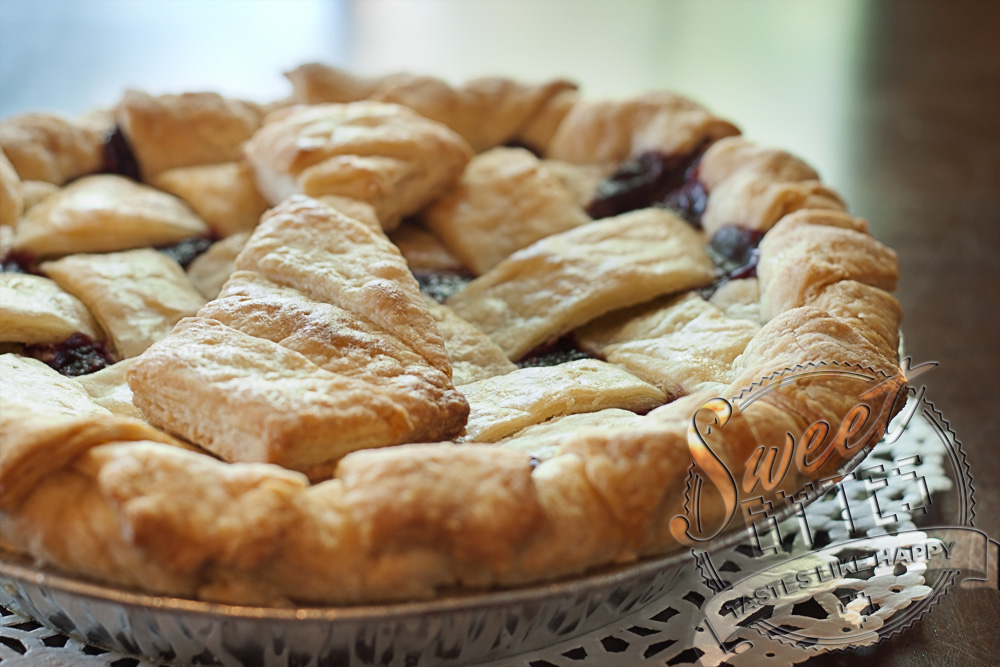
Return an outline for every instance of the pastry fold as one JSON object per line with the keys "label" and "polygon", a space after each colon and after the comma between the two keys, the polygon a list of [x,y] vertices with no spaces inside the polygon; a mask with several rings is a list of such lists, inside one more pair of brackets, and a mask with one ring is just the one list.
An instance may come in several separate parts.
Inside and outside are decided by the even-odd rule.
{"label": "pastry fold", "polygon": [[0,342],[9,342],[31,344],[48,344],[62,342],[75,333],[81,333],[94,340],[102,338],[99,327],[88,309],[81,301],[48,278],[29,274],[9,273],[0,273],[0,314],[3,320],[3,326],[0,330]]}
{"label": "pastry fold", "polygon": [[687,290],[711,283],[713,275],[712,266],[697,232],[675,215],[660,209],[643,209],[600,221],[547,237],[515,253],[446,301],[447,305],[490,336],[511,359],[519,359],[533,348],[609,311],[645,301],[664,294]]}
{"label": "pastry fold", "polygon": [[111,252],[147,246],[163,246],[173,244],[188,238],[207,234],[209,229],[182,201],[170,195],[116,175],[99,175],[81,178],[31,209],[17,227],[14,243],[16,249],[41,257],[93,252]]}
{"label": "pastry fold", "polygon": [[710,194],[701,220],[703,227],[711,235],[724,225],[736,225],[765,232],[785,215],[801,209],[820,209],[845,210],[845,205],[837,193],[821,183],[815,171],[800,159],[783,150],[757,146],[740,137],[726,137],[713,144],[705,152],[698,166],[698,177]]}
{"label": "pastry fold", "polygon": [[743,279],[730,280],[722,284],[708,299],[710,303],[720,309],[729,317],[736,319],[743,319],[755,324],[760,324],[760,297],[758,280],[754,278],[747,278]]}
{"label": "pastry fold", "polygon": [[385,229],[393,229],[404,216],[414,213],[447,190],[461,173],[471,156],[470,150],[463,139],[443,125],[427,119],[403,106],[373,102],[292,107],[269,115],[264,125],[245,146],[245,154],[253,169],[259,190],[272,205],[298,192],[315,197],[332,195],[355,199],[371,204]]}
{"label": "pastry fold", "polygon": [[569,192],[577,205],[584,209],[592,202],[599,185],[613,170],[598,164],[577,164],[551,159],[543,159],[540,163],[549,173],[556,177]]}
{"label": "pastry fold", "polygon": [[6,405],[14,403],[26,405],[38,405],[55,414],[71,416],[81,414],[108,414],[107,410],[96,403],[77,381],[72,378],[65,377],[42,362],[34,359],[10,353],[0,355],[0,377],[4,381],[0,385],[0,399]]}
{"label": "pastry fold", "polygon": [[268,213],[236,260],[237,268],[216,299],[202,307],[198,317],[182,321],[172,333],[137,359],[127,375],[136,403],[151,420],[229,460],[271,462],[322,477],[324,466],[357,449],[447,438],[461,431],[469,410],[465,399],[452,387],[450,362],[441,337],[402,257],[382,233],[315,200],[297,196]]}
{"label": "pastry fold", "polygon": [[588,223],[590,219],[560,179],[549,171],[540,160],[526,150],[518,148],[494,148],[473,158],[462,175],[456,187],[421,213],[421,219],[474,275],[481,275],[514,252],[540,239]]}
{"label": "pastry fold", "polygon": [[176,261],[153,249],[146,248],[122,252],[97,255],[81,254],[42,264],[42,269],[65,290],[79,298],[91,311],[108,334],[121,358],[135,357],[169,333],[174,324],[184,317],[194,315],[205,301]]}
{"label": "pastry fold", "polygon": [[758,272],[761,294],[761,317],[765,322],[788,309],[809,304],[826,288],[843,280],[854,280],[888,291],[894,290],[898,279],[898,264],[896,253],[869,235],[866,222],[843,212],[807,209],[786,216],[769,231],[761,243]]}

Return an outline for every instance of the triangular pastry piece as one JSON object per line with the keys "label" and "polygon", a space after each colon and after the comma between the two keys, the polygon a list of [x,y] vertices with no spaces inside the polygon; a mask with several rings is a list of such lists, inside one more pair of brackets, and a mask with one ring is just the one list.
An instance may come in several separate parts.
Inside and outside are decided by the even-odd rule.
{"label": "triangular pastry piece", "polygon": [[31,209],[17,227],[14,244],[15,249],[43,257],[89,252],[110,252],[148,246],[167,246],[191,237],[209,234],[209,228],[182,201],[173,196],[122,177],[113,175],[98,175],[81,178]]}
{"label": "triangular pastry piece", "polygon": [[382,233],[317,201],[298,196],[269,212],[236,260],[238,270],[224,286],[219,298],[207,304],[196,318],[182,321],[170,335],[139,358],[127,375],[137,404],[151,420],[229,460],[272,462],[313,473],[354,449],[445,439],[461,432],[469,409],[466,400],[452,387],[450,363],[438,330],[401,255]]}
{"label": "triangular pastry piece", "polygon": [[92,414],[109,414],[109,411],[95,402],[79,383],[71,378],[65,377],[40,361],[10,353],[0,355],[0,399],[6,407],[14,403],[37,406],[38,410],[69,416]]}
{"label": "triangular pastry piece", "polygon": [[31,344],[48,344],[62,342],[75,333],[82,333],[94,341],[102,338],[101,332],[89,310],[81,301],[48,278],[29,274],[11,273],[0,273],[0,316],[4,322],[0,332],[0,342],[7,342]]}
{"label": "triangular pastry piece", "polygon": [[238,269],[254,272],[277,284],[290,287],[317,301],[336,305],[369,321],[417,352],[432,366],[450,376],[450,364],[439,333],[419,291],[419,287],[398,250],[381,232],[309,197],[297,196],[272,209],[239,254],[235,263]]}
{"label": "triangular pastry piece", "polygon": [[704,251],[701,237],[690,225],[671,213],[660,209],[643,209],[589,224],[545,238],[513,254],[445,302],[461,316],[474,324],[490,336],[512,360],[520,359],[533,348],[609,311],[642,302],[664,294],[682,291],[709,284],[713,277],[712,263]]}

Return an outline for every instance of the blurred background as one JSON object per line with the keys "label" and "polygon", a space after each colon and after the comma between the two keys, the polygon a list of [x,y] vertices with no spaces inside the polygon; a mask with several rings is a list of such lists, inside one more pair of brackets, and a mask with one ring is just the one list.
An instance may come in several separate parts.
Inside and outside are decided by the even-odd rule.
{"label": "blurred background", "polygon": [[[907,350],[917,361],[938,360],[942,365],[926,378],[930,397],[951,422],[968,451],[976,484],[978,525],[1000,537],[1000,462],[1000,417],[993,383],[1000,374],[1000,81],[1000,2],[993,0],[455,0],[0,0],[0,117],[25,110],[52,109],[75,112],[113,104],[129,85],[157,92],[211,90],[264,102],[291,92],[280,73],[308,61],[320,61],[371,74],[401,70],[438,75],[454,82],[494,72],[534,81],[560,75],[578,81],[588,96],[624,96],[655,88],[669,88],[690,95],[740,125],[749,139],[790,149],[811,163],[848,201],[853,213],[869,218],[875,235],[899,252]],[[945,598],[929,619],[900,638],[863,653],[827,657],[814,664],[947,665],[998,664],[1000,607],[993,592],[958,591]]]}
{"label": "blurred background", "polygon": [[625,96],[651,88],[670,88],[691,96],[737,121],[751,138],[793,147],[815,164],[827,166],[831,183],[839,181],[841,147],[852,141],[846,123],[870,47],[876,17],[871,4],[856,0],[683,1],[643,0],[145,0],[1,0],[0,11],[4,33],[0,46],[0,115],[42,108],[79,112],[115,102],[127,86],[158,92],[210,90],[263,102],[285,96],[291,90],[280,73],[307,61],[322,61],[372,75],[402,70],[439,75],[454,82],[485,74],[501,73],[530,80],[561,76],[575,80],[592,96]]}

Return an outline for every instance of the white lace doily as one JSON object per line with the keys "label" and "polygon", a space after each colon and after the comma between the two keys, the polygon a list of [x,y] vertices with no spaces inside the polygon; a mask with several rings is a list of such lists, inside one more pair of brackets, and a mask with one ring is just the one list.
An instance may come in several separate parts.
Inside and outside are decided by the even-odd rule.
{"label": "white lace doily", "polygon": [[[482,665],[486,667],[600,667],[649,664],[666,665],[794,665],[829,649],[789,641],[745,627],[722,647],[705,621],[704,603],[717,594],[707,584],[693,559],[675,588],[657,601],[605,628],[538,651]],[[893,443],[880,443],[860,466],[868,480],[849,480],[806,508],[807,532],[794,517],[780,524],[781,548],[771,555],[757,555],[745,545],[711,555],[719,573],[732,582],[813,551],[814,544],[836,543],[849,538],[848,510],[870,502],[873,485],[881,486],[877,497],[882,504],[892,503],[894,522],[879,521],[875,512],[850,512],[854,534],[874,536],[917,529],[934,495],[953,489],[946,452],[928,420],[917,415]],[[813,637],[835,636],[858,625],[877,630],[901,610],[933,593],[924,580],[925,564],[913,563],[905,566],[879,567],[869,578],[845,576],[810,590],[807,598],[791,598],[774,606],[769,619],[772,626],[804,629]],[[151,667],[162,664],[89,646],[0,608],[0,667]],[[835,554],[809,556],[820,563],[837,558]]]}

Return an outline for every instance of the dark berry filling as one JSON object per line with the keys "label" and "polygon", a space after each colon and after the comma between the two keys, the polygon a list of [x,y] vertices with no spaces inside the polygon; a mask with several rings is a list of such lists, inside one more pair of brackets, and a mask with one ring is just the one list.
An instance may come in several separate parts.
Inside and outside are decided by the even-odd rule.
{"label": "dark berry filling", "polygon": [[707,202],[707,193],[698,180],[697,173],[701,156],[707,146],[703,145],[689,155],[669,155],[654,151],[644,153],[624,163],[611,175],[599,184],[594,197],[586,211],[595,219],[618,215],[633,210],[654,206],[672,209],[695,226],[700,227],[701,216]]}
{"label": "dark berry filling", "polygon": [[597,359],[598,357],[583,350],[579,347],[573,334],[569,333],[551,342],[539,346],[531,350],[517,362],[518,367],[523,368],[553,366],[582,359]]}
{"label": "dark berry filling", "polygon": [[0,258],[0,271],[4,272],[43,275],[37,270],[36,259],[31,253],[13,250]]}
{"label": "dark berry filling", "polygon": [[103,157],[104,161],[101,169],[101,173],[122,175],[138,182],[142,181],[141,174],[138,162],[128,141],[120,127],[116,125],[112,131],[106,136],[103,146]]}
{"label": "dark berry filling", "polygon": [[421,292],[431,297],[440,303],[446,301],[449,297],[465,288],[467,284],[473,280],[474,276],[468,270],[452,271],[433,271],[420,269],[411,271],[419,284]]}
{"label": "dark berry filling", "polygon": [[764,236],[764,232],[734,225],[726,225],[717,230],[713,236],[708,246],[709,253],[718,268],[725,274],[730,274],[740,268],[751,264],[756,265],[756,257],[758,253],[758,245]]}
{"label": "dark berry filling", "polygon": [[697,171],[697,163],[690,168],[683,184],[678,188],[667,194],[662,201],[662,206],[673,211],[690,223],[696,228],[700,229],[702,225],[701,221],[708,202],[708,193],[704,186],[698,178]]}
{"label": "dark berry filling", "polygon": [[756,272],[759,255],[759,244],[764,236],[764,232],[733,225],[727,225],[720,228],[714,235],[706,249],[715,266],[716,279],[712,285],[698,292],[707,299],[723,284],[731,280],[756,277]]}
{"label": "dark berry filling", "polygon": [[109,352],[104,342],[95,342],[83,333],[75,333],[61,343],[52,344],[26,345],[23,351],[25,355],[40,360],[62,374],[68,376],[78,376],[92,373],[114,363],[114,359]]}
{"label": "dark berry filling", "polygon": [[155,248],[172,258],[185,268],[195,259],[210,248],[215,241],[212,237],[200,236],[185,239],[173,245]]}
{"label": "dark berry filling", "polygon": [[529,151],[539,158],[543,158],[542,152],[534,146],[525,142],[516,140],[512,140],[504,144],[504,147],[511,148],[521,148]]}

